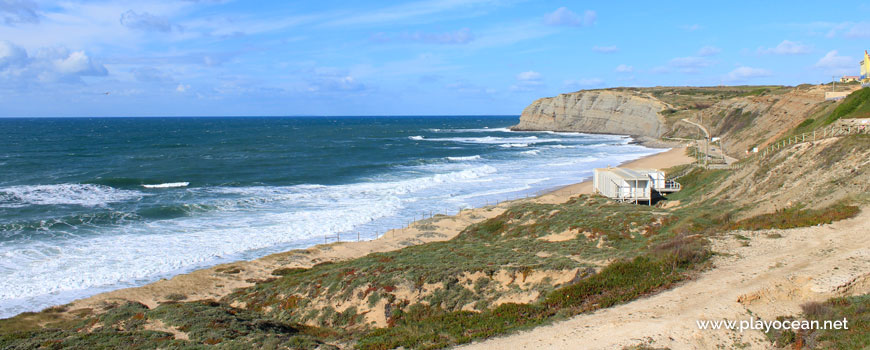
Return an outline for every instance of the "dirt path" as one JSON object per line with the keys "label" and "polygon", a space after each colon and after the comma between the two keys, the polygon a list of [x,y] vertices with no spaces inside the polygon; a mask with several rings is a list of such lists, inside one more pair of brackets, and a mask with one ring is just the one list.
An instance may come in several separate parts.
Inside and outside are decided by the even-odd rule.
{"label": "dirt path", "polygon": [[[745,348],[752,349],[767,349],[771,345],[760,331],[699,330],[695,320],[748,320],[751,315],[770,321],[779,315],[797,315],[800,311],[800,305],[808,301],[819,301],[836,296],[863,294],[870,292],[870,240],[865,236],[870,230],[870,207],[865,207],[858,217],[828,225],[795,229],[730,233],[713,241],[713,250],[719,253],[713,261],[715,267],[697,278],[671,290],[627,304],[576,317],[551,325],[462,347],[468,349],[614,349],[640,344],[677,349]],[[737,239],[735,234],[741,234],[750,240]]]}
{"label": "dirt path", "polygon": [[707,139],[710,139],[710,134],[706,128],[700,124],[698,123],[693,122],[685,118],[684,118],[680,120],[698,127],[699,128],[703,131],[706,136]]}

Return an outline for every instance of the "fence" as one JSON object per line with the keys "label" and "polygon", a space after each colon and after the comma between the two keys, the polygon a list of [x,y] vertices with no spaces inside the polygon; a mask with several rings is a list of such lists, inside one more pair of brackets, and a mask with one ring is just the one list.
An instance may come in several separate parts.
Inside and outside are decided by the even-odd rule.
{"label": "fence", "polygon": [[792,145],[815,141],[828,138],[853,134],[858,134],[867,133],[870,128],[863,125],[858,126],[848,125],[832,125],[798,135],[790,136],[785,139],[778,141],[771,145],[760,151],[760,157],[763,158],[781,149]]}

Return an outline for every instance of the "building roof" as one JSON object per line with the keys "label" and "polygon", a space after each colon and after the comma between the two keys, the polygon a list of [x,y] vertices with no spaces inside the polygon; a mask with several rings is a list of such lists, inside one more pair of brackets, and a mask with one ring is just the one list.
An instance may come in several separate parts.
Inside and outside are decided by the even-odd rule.
{"label": "building roof", "polygon": [[656,170],[637,170],[621,168],[604,168],[602,169],[595,169],[597,170],[610,172],[618,176],[624,180],[649,180],[648,173]]}

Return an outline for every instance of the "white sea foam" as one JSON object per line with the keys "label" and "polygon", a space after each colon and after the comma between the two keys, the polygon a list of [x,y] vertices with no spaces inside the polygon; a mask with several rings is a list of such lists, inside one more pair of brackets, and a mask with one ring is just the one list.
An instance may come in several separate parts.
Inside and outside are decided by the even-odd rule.
{"label": "white sea foam", "polygon": [[[355,183],[339,185],[254,186],[234,187],[197,187],[184,190],[200,204],[214,209],[184,217],[142,222],[131,222],[107,228],[98,234],[41,241],[7,241],[0,245],[0,317],[7,317],[19,312],[35,310],[106,290],[143,284],[160,278],[225,261],[254,258],[269,253],[322,242],[324,235],[363,232],[362,238],[387,229],[399,227],[423,212],[455,213],[458,207],[476,206],[578,181],[589,175],[591,169],[656,152],[641,147],[623,146],[616,151],[596,149],[593,154],[584,145],[576,149],[556,149],[536,152],[540,157],[476,158],[474,162],[462,161],[437,162],[397,168],[395,173],[384,174]],[[138,198],[147,194],[136,191],[124,191],[97,185],[69,185],[84,187],[74,193],[100,194],[99,203]],[[29,200],[40,201],[35,189],[4,192],[9,187],[0,189],[0,203],[5,203],[3,193],[22,202],[20,195],[30,195]],[[589,161],[578,167],[577,158]],[[67,194],[67,202],[79,198]],[[607,152],[599,157],[589,155]]]}
{"label": "white sea foam", "polygon": [[522,148],[527,147],[531,144],[527,143],[507,143],[503,144],[500,144],[499,147],[508,148]]}
{"label": "white sea foam", "polygon": [[481,159],[481,155],[476,155],[472,156],[468,156],[450,157],[446,157],[448,160],[453,161],[464,161],[477,160]]}
{"label": "white sea foam", "polygon": [[416,141],[424,140],[424,137],[422,136],[417,135],[415,136],[409,136],[408,139],[413,140],[418,140]]}
{"label": "white sea foam", "polygon": [[454,132],[452,133],[466,132],[470,133],[477,132],[514,132],[507,128],[488,128],[483,128],[459,129],[431,129],[431,131],[438,132]]}
{"label": "white sea foam", "polygon": [[527,144],[531,144],[555,142],[560,142],[566,140],[551,138],[540,138],[536,136],[520,137],[505,137],[486,136],[482,137],[460,137],[438,138],[420,138],[419,140],[431,141],[450,142],[477,144],[518,144],[522,143]]}
{"label": "white sea foam", "polygon": [[5,205],[66,205],[101,206],[115,202],[119,202],[142,197],[146,194],[137,191],[117,189],[108,186],[91,184],[58,184],[54,185],[35,185],[13,186],[0,188],[0,195]]}
{"label": "white sea foam", "polygon": [[143,184],[142,187],[151,189],[168,188],[172,188],[187,187],[189,184],[189,182],[172,182],[172,183],[150,184]]}
{"label": "white sea foam", "polygon": [[541,152],[538,150],[528,150],[530,151],[525,151],[521,152],[521,154],[532,155],[537,155]]}
{"label": "white sea foam", "polygon": [[208,204],[220,209],[195,216],[147,222],[135,222],[112,228],[99,235],[57,240],[10,242],[0,247],[0,318],[31,308],[55,294],[64,293],[77,296],[112,286],[130,286],[150,280],[155,276],[228,258],[251,258],[244,253],[327,235],[333,236],[338,232],[347,232],[376,220],[395,216],[408,205],[433,194],[437,195],[457,184],[468,183],[499,172],[492,165],[466,167],[461,170],[393,181],[367,182],[328,186],[321,185],[224,187],[190,189],[195,193],[224,195],[211,197]]}

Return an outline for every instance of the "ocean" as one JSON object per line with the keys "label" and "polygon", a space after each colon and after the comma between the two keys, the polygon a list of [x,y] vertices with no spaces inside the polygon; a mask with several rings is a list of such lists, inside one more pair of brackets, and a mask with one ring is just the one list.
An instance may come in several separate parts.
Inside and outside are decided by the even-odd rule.
{"label": "ocean", "polygon": [[625,136],[543,132],[512,132],[505,128],[518,122],[518,116],[458,116],[396,117],[69,118],[0,119],[0,317],[7,317],[115,289],[137,286],[211,265],[315,245],[339,233],[349,238],[371,239],[429,213],[456,214],[456,210],[534,194],[585,179],[595,167],[614,165],[661,151],[632,144]]}

